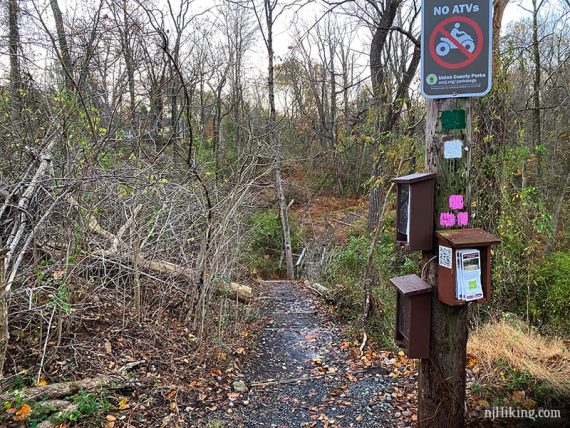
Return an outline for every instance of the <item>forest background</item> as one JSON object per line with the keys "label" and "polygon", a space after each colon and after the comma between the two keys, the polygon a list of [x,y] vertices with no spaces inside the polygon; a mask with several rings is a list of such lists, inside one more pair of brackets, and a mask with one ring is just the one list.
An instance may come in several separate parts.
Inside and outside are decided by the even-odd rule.
{"label": "forest background", "polygon": [[[7,0],[2,3],[0,114],[0,323],[0,364],[6,387],[104,372],[106,368],[90,360],[90,349],[107,346],[108,331],[138,334],[141,349],[181,334],[189,338],[183,353],[198,367],[213,356],[235,348],[257,316],[247,284],[255,278],[300,278],[318,282],[331,290],[334,309],[351,326],[354,338],[366,331],[382,347],[393,348],[394,294],[389,277],[421,271],[419,256],[403,252],[394,242],[395,198],[391,178],[423,170],[425,103],[418,90],[420,4],[417,0],[291,1],[264,0],[192,1],[113,0],[62,2],[55,0]],[[469,317],[473,331],[509,326],[568,357],[570,282],[569,222],[570,152],[569,104],[570,100],[570,6],[567,0],[533,0],[519,4],[494,0],[493,91],[473,101],[472,223],[497,235],[503,241],[494,252],[492,303],[476,306]],[[530,388],[537,376],[497,352],[493,360],[507,392]],[[543,397],[562,397],[570,392],[567,381],[545,379]]]}

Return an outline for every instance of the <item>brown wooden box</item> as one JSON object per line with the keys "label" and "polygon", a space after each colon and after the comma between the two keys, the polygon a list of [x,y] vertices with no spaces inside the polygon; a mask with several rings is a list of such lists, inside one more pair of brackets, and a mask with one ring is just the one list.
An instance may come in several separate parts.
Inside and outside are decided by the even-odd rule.
{"label": "brown wooden box", "polygon": [[395,341],[397,345],[403,348],[409,358],[421,359],[429,357],[430,322],[431,310],[431,295],[432,287],[421,279],[416,274],[399,277],[389,279],[397,290],[396,330],[395,335]]}
{"label": "brown wooden box", "polygon": [[491,281],[491,246],[502,242],[497,237],[479,228],[472,228],[468,229],[444,230],[436,232],[439,246],[451,247],[452,251],[451,269],[441,265],[441,259],[438,264],[438,299],[442,302],[448,305],[463,305],[468,302],[456,299],[455,295],[456,287],[456,250],[463,248],[471,248],[480,250],[481,264],[481,279],[483,291],[483,298],[474,301],[481,303],[489,301],[491,297],[492,286]]}
{"label": "brown wooden box", "polygon": [[391,180],[398,185],[397,198],[396,235],[397,242],[403,245],[409,250],[415,251],[432,249],[433,245],[434,201],[434,194],[436,173],[417,173],[405,176],[397,177]]}

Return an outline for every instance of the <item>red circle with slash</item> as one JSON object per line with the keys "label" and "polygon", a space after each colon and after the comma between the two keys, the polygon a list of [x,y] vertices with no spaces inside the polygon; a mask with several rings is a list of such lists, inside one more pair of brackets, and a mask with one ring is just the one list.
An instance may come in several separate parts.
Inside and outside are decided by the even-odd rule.
{"label": "red circle with slash", "polygon": [[[434,29],[431,34],[429,44],[431,56],[440,66],[450,69],[458,69],[467,66],[477,59],[482,49],[483,43],[483,34],[478,24],[470,18],[459,16],[457,17],[449,17],[439,23]],[[456,23],[458,22],[465,23],[472,27],[477,37],[476,43],[476,47],[473,53],[469,52],[462,44],[455,39],[444,26],[450,23]],[[453,63],[445,61],[439,57],[435,51],[436,38],[440,33],[449,40],[467,57],[465,60],[458,63]]]}

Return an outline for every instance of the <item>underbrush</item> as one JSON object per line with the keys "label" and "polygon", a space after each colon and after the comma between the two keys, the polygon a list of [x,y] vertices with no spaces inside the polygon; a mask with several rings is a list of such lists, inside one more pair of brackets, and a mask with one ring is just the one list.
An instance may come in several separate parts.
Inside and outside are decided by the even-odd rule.
{"label": "underbrush", "polygon": [[513,405],[530,409],[536,407],[544,407],[559,408],[569,401],[570,393],[570,352],[562,339],[544,337],[511,315],[497,322],[489,323],[476,330],[471,336],[468,343],[468,372],[473,377],[468,388],[475,404],[485,407],[493,405]]}
{"label": "underbrush", "polygon": [[[375,280],[372,289],[372,308],[368,322],[367,333],[375,338],[382,347],[396,349],[393,341],[396,300],[396,294],[394,288],[388,280],[393,277],[417,272],[420,263],[420,255],[412,253],[406,254],[396,246],[392,232],[393,228],[393,218],[388,218],[381,233],[381,237],[373,255],[374,272]],[[347,240],[339,245],[334,249],[327,262],[322,281],[335,291],[335,307],[338,313],[346,319],[356,329],[361,315],[364,298],[363,276],[366,267],[368,251],[371,243],[371,239],[364,230],[354,228]]]}
{"label": "underbrush", "polygon": [[[227,365],[244,353],[246,338],[257,318],[256,308],[245,303],[248,299],[232,293],[230,284],[237,281],[251,283],[240,261],[246,247],[244,211],[255,206],[256,197],[247,185],[229,183],[219,187],[215,196],[205,191],[206,182],[190,181],[175,168],[169,169],[170,158],[164,157],[164,164],[142,166],[142,160],[128,159],[114,172],[93,167],[91,180],[79,180],[66,192],[50,185],[52,178],[47,176],[35,201],[33,222],[41,217],[45,223],[22,226],[23,231],[33,230],[35,235],[28,235],[29,247],[20,246],[4,278],[12,278],[8,302],[9,334],[1,390],[14,391],[19,388],[96,378],[107,375],[122,376],[127,371],[143,383],[132,397],[133,405],[145,402],[153,404],[143,410],[137,406],[136,413],[145,417],[152,410],[157,416],[172,410],[164,402],[162,384],[176,390],[185,388],[195,378],[201,378],[200,384],[224,398],[221,387],[211,385],[212,381],[228,384]],[[33,427],[34,403],[11,404],[6,413],[10,423],[18,411],[23,421],[29,405],[28,425]],[[82,411],[69,414],[68,422],[77,422],[89,413],[87,403],[77,403],[66,397]],[[9,211],[8,221],[19,221],[20,214]],[[162,422],[153,420],[139,426],[160,426]],[[84,426],[100,426],[86,416]],[[93,413],[104,414],[106,406],[100,405]],[[101,397],[95,396],[91,401],[94,407]],[[21,186],[16,182],[11,185],[17,191]],[[212,370],[218,370],[221,375],[211,376]]]}
{"label": "underbrush", "polygon": [[[251,269],[253,273],[265,278],[283,278],[286,272],[286,267],[283,257],[283,235],[279,213],[275,210],[261,210],[255,212],[250,215],[246,222],[250,237],[247,245],[245,257],[245,264]],[[294,254],[301,251],[302,239],[302,229],[293,212],[289,216],[291,232],[291,240],[292,250]]]}
{"label": "underbrush", "polygon": [[[172,306],[153,313],[151,305],[143,307],[145,315],[139,321],[132,309],[124,308],[118,309],[115,303],[123,298],[126,290],[121,287],[99,287],[85,292],[96,297],[96,305],[73,306],[74,321],[65,320],[63,332],[69,327],[75,334],[68,336],[64,335],[60,344],[50,342],[43,366],[41,379],[38,383],[36,363],[45,343],[37,340],[40,330],[25,331],[14,340],[9,349],[9,371],[18,374],[3,378],[3,387],[14,398],[3,403],[4,411],[0,416],[0,424],[18,422],[23,426],[35,427],[43,421],[52,421],[54,426],[114,426],[109,423],[119,418],[136,421],[135,426],[158,426],[177,406],[193,409],[186,414],[189,419],[226,398],[232,382],[239,373],[259,320],[259,309],[253,305],[244,305],[227,298],[213,298],[203,310],[211,314],[201,335],[177,318],[176,305],[182,296],[181,290],[171,289],[170,296]],[[17,398],[23,389],[69,381],[100,378],[105,376],[117,376],[127,380],[127,386],[116,391],[85,392],[55,400],[24,400]],[[142,286],[151,295],[142,295],[151,303],[151,296],[159,291],[161,284],[148,282]]]}
{"label": "underbrush", "polygon": [[557,252],[548,256],[540,266],[536,268],[533,289],[533,293],[530,305],[530,309],[533,322],[541,327],[545,331],[549,330],[559,334],[565,337],[570,336],[570,318],[568,314],[568,310],[570,299],[570,252]]}
{"label": "underbrush", "polygon": [[110,403],[104,393],[99,394],[81,392],[64,400],[31,401],[27,402],[17,398],[13,401],[5,401],[4,406],[4,412],[0,417],[0,421],[26,423],[29,427],[46,426],[66,427],[71,424],[85,426],[102,426],[114,421],[115,417],[108,414],[111,410],[121,409],[121,402],[116,407]]}

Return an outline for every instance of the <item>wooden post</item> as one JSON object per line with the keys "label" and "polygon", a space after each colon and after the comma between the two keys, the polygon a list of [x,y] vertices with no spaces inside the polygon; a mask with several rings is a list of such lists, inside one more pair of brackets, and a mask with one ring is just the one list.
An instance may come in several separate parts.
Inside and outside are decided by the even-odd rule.
{"label": "wooden post", "polygon": [[[418,427],[464,427],[466,350],[468,333],[467,324],[467,306],[449,306],[440,302],[437,297],[438,276],[437,271],[437,244],[433,250],[423,252],[422,275],[424,280],[433,286],[430,334],[430,346],[429,359],[422,359],[420,365],[418,400]],[[464,195],[465,211],[469,211],[470,203],[470,182],[469,178],[471,155],[471,99],[465,98],[431,100],[427,101],[428,111],[426,121],[426,171],[437,173],[435,196],[435,215],[436,229],[442,229],[440,222],[440,214],[454,211],[449,209],[449,195]],[[462,158],[444,158],[444,143],[451,140],[463,141]]]}

